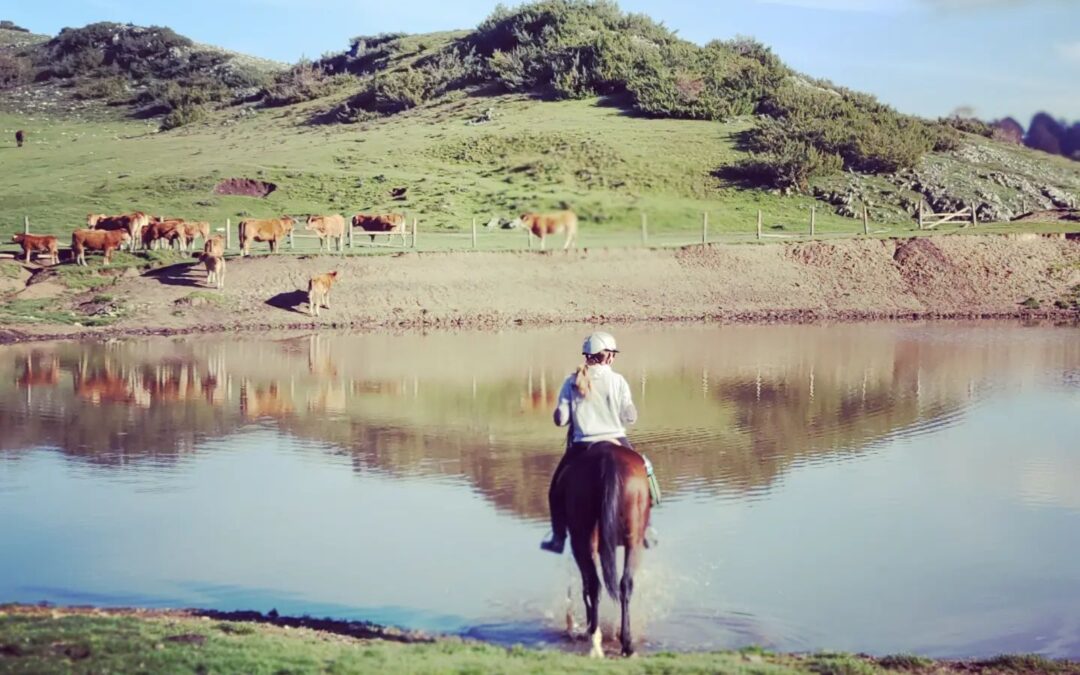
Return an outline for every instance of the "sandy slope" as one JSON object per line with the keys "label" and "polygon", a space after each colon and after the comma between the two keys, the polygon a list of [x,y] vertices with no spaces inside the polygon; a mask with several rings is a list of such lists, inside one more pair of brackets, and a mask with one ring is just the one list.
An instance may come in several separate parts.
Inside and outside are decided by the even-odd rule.
{"label": "sandy slope", "polygon": [[[391,256],[337,259],[333,256],[290,257],[265,255],[229,261],[226,289],[214,300],[204,298],[219,293],[205,288],[202,267],[180,265],[155,274],[123,280],[109,292],[128,299],[129,315],[106,333],[130,333],[225,328],[295,327],[312,324],[369,328],[480,326],[580,321],[685,320],[740,320],[749,321],[957,316],[1005,316],[1025,313],[1020,303],[1032,297],[1048,310],[1080,283],[1080,241],[1032,235],[892,240],[858,240],[765,245],[716,245],[669,249],[623,249],[538,253],[407,253]],[[317,319],[307,316],[306,281],[311,274],[338,269],[341,280],[332,293],[333,307]]]}

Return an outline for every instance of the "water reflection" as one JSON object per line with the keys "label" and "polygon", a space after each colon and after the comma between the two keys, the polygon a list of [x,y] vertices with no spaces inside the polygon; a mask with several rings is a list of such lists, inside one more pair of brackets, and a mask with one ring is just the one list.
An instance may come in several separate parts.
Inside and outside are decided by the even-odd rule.
{"label": "water reflection", "polygon": [[[560,451],[561,434],[550,425],[550,413],[564,374],[574,365],[578,331],[559,330],[492,335],[312,336],[232,340],[217,337],[17,346],[0,350],[0,368],[13,374],[0,389],[0,449],[11,451],[46,445],[99,464],[122,466],[146,458],[167,462],[195,449],[195,439],[226,438],[250,424],[268,425],[288,435],[317,442],[349,455],[356,471],[464,476],[499,507],[532,519],[546,516],[545,483]],[[994,340],[994,330],[956,325],[940,328],[872,325],[843,327],[734,327],[678,330],[624,329],[619,335],[626,347],[618,366],[633,385],[642,420],[632,437],[655,461],[666,493],[761,494],[796,464],[842,459],[898,435],[926,432],[954,424],[984,388],[1007,372],[1011,386],[1025,386],[1050,373],[1066,373],[1080,361],[1080,345],[1052,330],[1001,328],[1007,331],[1025,330],[1025,340]],[[1033,467],[1025,471],[1027,491],[1034,499],[1055,474],[1052,469]]]}
{"label": "water reflection", "polygon": [[[0,558],[0,600],[192,605],[332,614],[524,642],[554,641],[571,568],[535,551],[546,519],[545,486],[561,451],[562,432],[551,425],[551,407],[586,327],[490,334],[280,335],[17,345],[0,350],[0,541],[15,542]],[[617,328],[623,352],[616,365],[631,383],[642,418],[631,438],[653,458],[669,500],[656,513],[664,543],[647,557],[636,602],[647,641],[663,647],[715,648],[757,643],[791,650],[824,648],[962,656],[1012,650],[1080,657],[1080,573],[1076,570],[1080,467],[1080,330],[1033,326],[949,324],[912,325]]]}

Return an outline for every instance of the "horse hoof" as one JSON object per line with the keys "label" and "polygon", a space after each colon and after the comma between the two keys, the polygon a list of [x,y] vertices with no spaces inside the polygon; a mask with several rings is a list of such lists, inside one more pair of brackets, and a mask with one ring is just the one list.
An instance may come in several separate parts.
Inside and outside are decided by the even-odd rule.
{"label": "horse hoof", "polygon": [[604,659],[604,653],[602,649],[598,648],[593,648],[590,652],[589,657],[595,659]]}

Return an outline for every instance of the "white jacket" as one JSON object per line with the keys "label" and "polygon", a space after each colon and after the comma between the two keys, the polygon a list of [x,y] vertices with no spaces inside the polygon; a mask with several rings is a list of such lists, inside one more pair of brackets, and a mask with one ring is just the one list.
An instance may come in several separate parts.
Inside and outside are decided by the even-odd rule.
{"label": "white jacket", "polygon": [[592,386],[588,397],[581,397],[575,388],[576,373],[569,376],[562,386],[554,416],[555,423],[560,427],[573,422],[572,442],[592,442],[618,439],[626,436],[625,425],[635,424],[637,417],[637,411],[632,401],[630,388],[624,377],[617,373],[608,365],[589,365],[588,374]]}

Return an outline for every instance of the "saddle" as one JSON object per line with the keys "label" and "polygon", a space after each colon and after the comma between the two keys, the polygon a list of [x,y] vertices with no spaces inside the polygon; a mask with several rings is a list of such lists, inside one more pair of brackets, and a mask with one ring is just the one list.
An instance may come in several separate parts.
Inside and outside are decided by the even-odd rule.
{"label": "saddle", "polygon": [[[661,492],[658,481],[655,476],[653,466],[647,456],[633,448],[623,444],[617,439],[592,442],[579,454],[584,454],[592,450],[595,446],[603,443],[613,445],[627,449],[639,455],[643,461],[646,470],[652,504],[653,508],[661,504]],[[567,453],[571,451],[572,444],[568,435]],[[572,462],[568,462],[566,466],[563,470],[565,472]]]}

